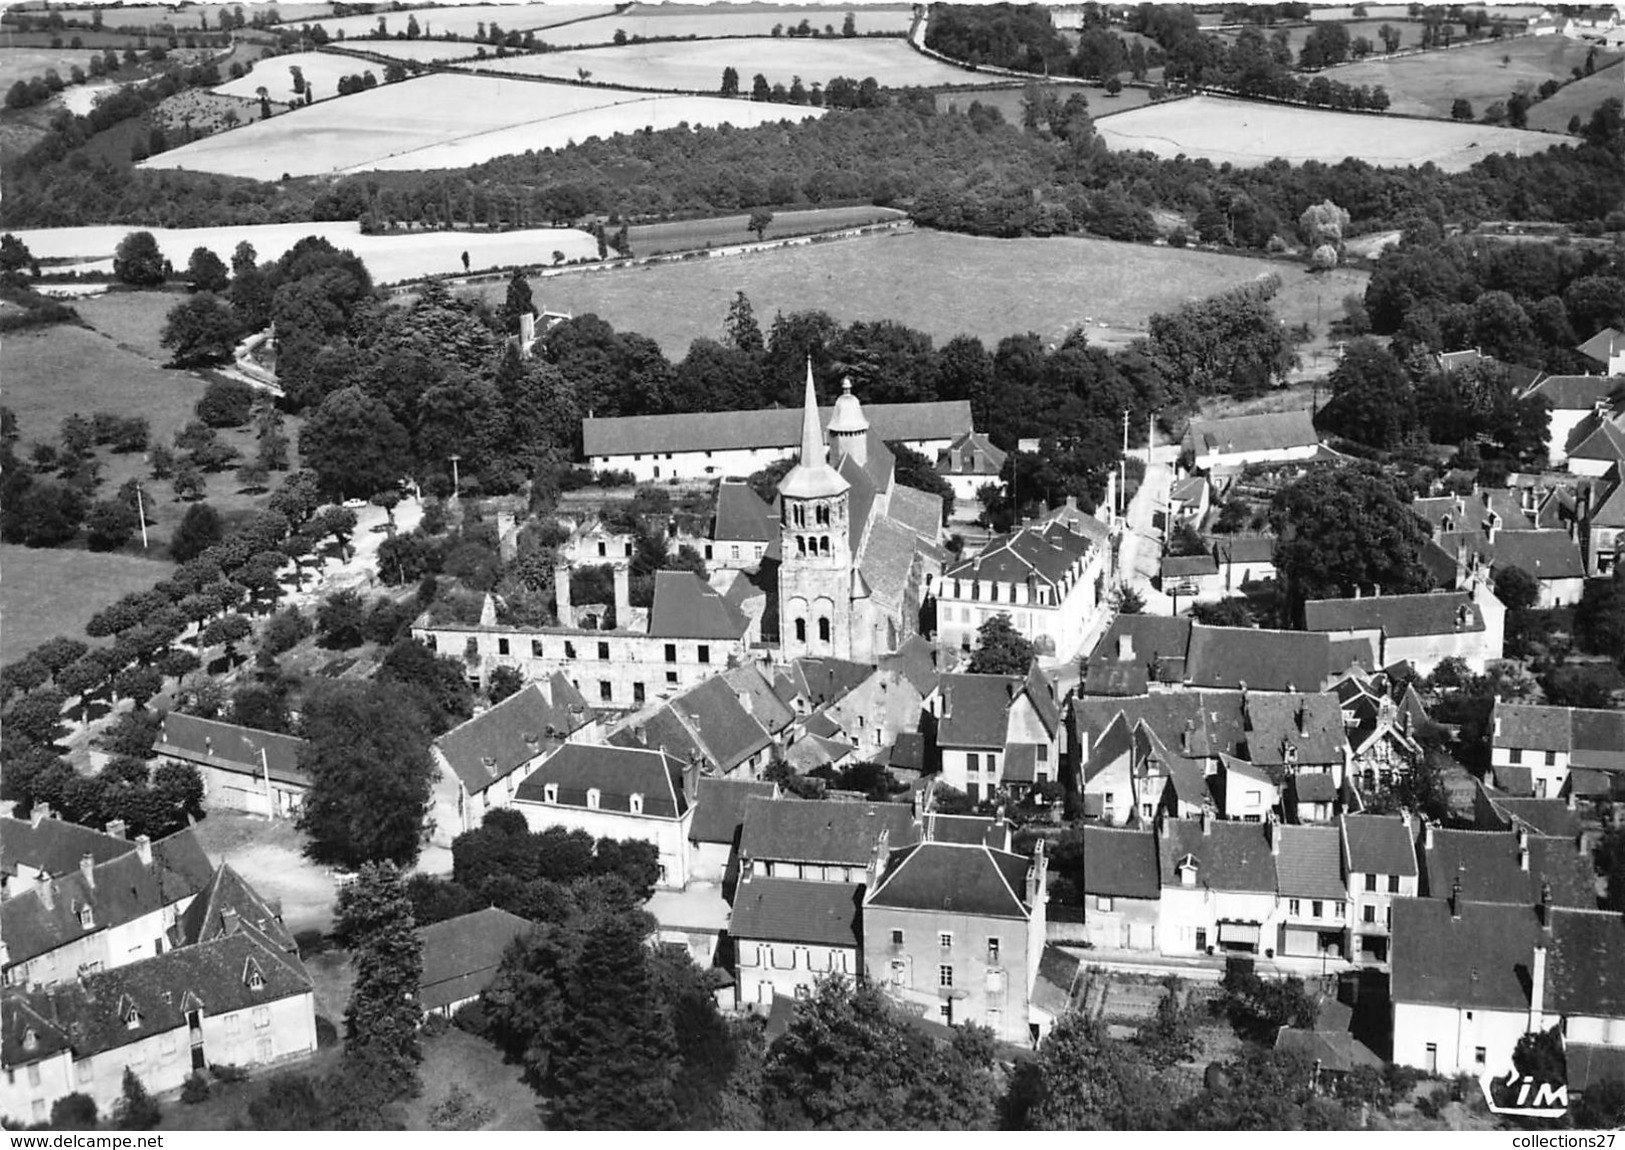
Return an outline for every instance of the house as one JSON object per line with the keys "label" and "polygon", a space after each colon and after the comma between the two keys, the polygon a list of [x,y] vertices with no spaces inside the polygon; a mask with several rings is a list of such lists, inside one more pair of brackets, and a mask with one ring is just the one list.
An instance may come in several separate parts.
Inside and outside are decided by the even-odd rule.
{"label": "house", "polygon": [[1357,668],[1333,686],[1344,726],[1352,771],[1366,790],[1390,784],[1397,778],[1407,775],[1422,758],[1422,749],[1416,737],[1427,718],[1425,709],[1413,686],[1407,686],[1401,698],[1394,698],[1391,680],[1384,674],[1369,675]]}
{"label": "house", "polygon": [[1241,706],[1245,728],[1245,758],[1254,769],[1262,769],[1278,785],[1285,779],[1310,775],[1326,775],[1335,788],[1343,785],[1351,753],[1337,696],[1327,692],[1309,693],[1247,692],[1241,693]]}
{"label": "house", "polygon": [[42,874],[60,875],[78,867],[88,854],[94,867],[136,850],[135,844],[127,839],[123,820],[110,821],[104,831],[52,817],[48,804],[35,801],[26,819],[14,818],[15,804],[7,799],[0,815],[0,901],[32,888]]}
{"label": "house", "polygon": [[739,1003],[764,1012],[772,1006],[775,994],[795,998],[809,998],[817,980],[834,974],[854,979],[862,969],[862,884],[778,878],[743,873],[735,893],[729,931],[735,946]]}
{"label": "house", "polygon": [[1567,462],[1568,470],[1575,475],[1598,477],[1605,475],[1625,458],[1625,412],[1616,411],[1610,403],[1604,401],[1599,403],[1595,410],[1578,424],[1571,434]]}
{"label": "house", "polygon": [[1121,829],[1090,823],[1083,826],[1083,921],[1085,941],[1097,948],[1154,951],[1158,948],[1157,932],[1161,890],[1158,866],[1158,839],[1154,829]]}
{"label": "house", "polygon": [[563,547],[563,554],[570,566],[590,566],[630,560],[634,553],[636,537],[634,532],[606,524],[599,516],[593,515],[574,529]]}
{"label": "house", "polygon": [[1199,522],[1207,513],[1211,505],[1211,485],[1206,477],[1201,475],[1189,475],[1174,481],[1170,491],[1168,513],[1171,522],[1188,521]]}
{"label": "house", "polygon": [[[899,662],[892,660],[876,668],[863,682],[821,711],[839,731],[839,737],[857,749],[862,758],[871,759],[896,742],[900,735],[919,733],[924,699],[936,686],[936,675],[915,676]],[[907,642],[925,648],[928,660],[933,653],[924,639],[914,635]]]}
{"label": "house", "polygon": [[299,767],[299,757],[306,740],[291,736],[173,712],[163,716],[153,754],[162,762],[185,763],[196,767],[204,785],[206,805],[211,809],[231,809],[273,818],[288,818],[297,814],[309,789],[310,779]]}
{"label": "house", "polygon": [[1184,449],[1192,454],[1194,471],[1210,472],[1217,468],[1236,468],[1254,463],[1282,463],[1313,458],[1319,448],[1320,438],[1308,411],[1288,411],[1211,420],[1191,419],[1183,444]]}
{"label": "house", "polygon": [[692,800],[698,772],[656,749],[567,744],[535,766],[516,790],[512,806],[523,814],[531,831],[539,832],[555,825],[617,840],[635,839],[653,844],[659,852],[659,886],[678,888],[686,886],[689,876],[689,833],[693,815]]}
{"label": "house", "polygon": [[688,688],[655,712],[635,716],[609,739],[618,746],[662,748],[680,759],[701,763],[705,771],[731,778],[759,779],[778,753],[778,743],[753,713],[757,696],[747,691],[738,691],[719,675]]}
{"label": "house", "polygon": [[436,1015],[449,1019],[461,1005],[474,1001],[492,983],[506,951],[514,940],[529,934],[537,924],[493,906],[416,929],[422,948],[422,971],[419,982],[418,1004],[425,1017]]}
{"label": "house", "polygon": [[1225,597],[1227,593],[1222,580],[1218,562],[1211,554],[1202,553],[1195,555],[1172,556],[1167,554],[1161,559],[1159,573],[1162,592],[1173,598],[1176,612],[1179,598],[1183,598],[1190,602],[1214,602]]}
{"label": "house", "polygon": [[994,616],[1005,615],[1016,631],[1032,642],[1046,662],[1065,661],[1075,657],[1085,637],[1106,609],[1106,572],[1110,556],[1106,526],[1085,516],[1069,524],[1025,525],[991,539],[979,553],[946,567],[937,595],[938,646],[945,651],[969,652],[978,645],[980,627]]}
{"label": "house", "polygon": [[1598,784],[1599,778],[1625,779],[1625,712],[1509,703],[1497,700],[1491,712],[1491,767],[1498,786],[1512,795],[1554,799],[1581,788],[1587,793],[1606,793],[1613,788]]}
{"label": "house", "polygon": [[1219,581],[1226,595],[1241,594],[1249,585],[1277,579],[1274,558],[1275,537],[1266,535],[1215,535],[1207,538],[1218,569]]}
{"label": "house", "polygon": [[[1611,374],[1607,375],[1556,375],[1542,377],[1524,393],[1524,398],[1541,397],[1550,405],[1550,421],[1548,431],[1548,457],[1553,468],[1563,464],[1571,448],[1579,444],[1574,437],[1575,430],[1597,411],[1598,405],[1606,402],[1625,382]],[[1625,347],[1618,353],[1611,352],[1598,342],[1605,333],[1601,333],[1579,349],[1586,355],[1585,348],[1595,345],[1606,354],[1625,354]]]}
{"label": "house", "polygon": [[1206,812],[1199,818],[1162,820],[1157,830],[1161,892],[1157,935],[1161,951],[1165,956],[1216,953],[1260,955],[1267,949],[1273,949],[1277,935],[1275,855],[1280,843],[1280,824],[1259,824],[1219,820]]}
{"label": "house", "polygon": [[719,481],[708,541],[703,544],[703,554],[709,569],[749,569],[757,567],[764,558],[777,558],[780,535],[777,515],[772,507],[765,503],[742,478],[725,478]]}
{"label": "house", "polygon": [[1275,815],[1281,808],[1281,788],[1266,768],[1228,755],[1221,755],[1216,790],[1216,807],[1223,818],[1258,823]]}
{"label": "house", "polygon": [[1245,689],[1253,691],[1317,692],[1344,673],[1354,661],[1347,649],[1334,645],[1331,637],[1325,634],[1252,628],[1212,627],[1193,622],[1186,654],[1183,681],[1187,687],[1211,689]]}
{"label": "house", "polygon": [[1501,659],[1505,625],[1505,608],[1482,581],[1475,581],[1472,591],[1442,591],[1419,594],[1375,595],[1345,599],[1308,600],[1304,606],[1306,630],[1328,634],[1335,639],[1366,639],[1375,646],[1378,666],[1387,666],[1403,660],[1412,663],[1420,674],[1427,675],[1445,658],[1461,658],[1480,674],[1488,662]]}
{"label": "house", "polygon": [[532,682],[505,699],[435,739],[430,749],[437,772],[432,790],[431,842],[448,847],[459,834],[479,827],[490,810],[512,804],[518,786],[541,759],[569,741],[589,741],[597,734],[594,718],[581,696],[562,674],[555,674],[543,683]]}
{"label": "house", "polygon": [[1582,833],[1581,819],[1572,795],[1567,799],[1542,799],[1511,796],[1475,780],[1474,807],[1474,828],[1480,830],[1511,831],[1522,829],[1531,834],[1557,837],[1575,841]]}
{"label": "house", "polygon": [[887,834],[875,844],[862,909],[865,976],[906,1007],[931,1021],[952,1025],[972,1022],[988,1027],[1002,1042],[1027,1043],[1040,1039],[1048,1019],[1032,1015],[1033,996],[1046,939],[1047,861],[1040,839],[1031,858],[984,846],[925,841],[892,851]]}
{"label": "house", "polygon": [[972,674],[944,674],[927,704],[935,720],[941,782],[965,792],[974,801],[993,798],[1003,787],[1018,792],[1059,780],[1058,744],[1061,714],[1052,682],[1034,666],[1024,680],[1015,676]]}
{"label": "house", "polygon": [[738,852],[746,802],[753,796],[771,800],[780,797],[777,783],[702,776],[697,781],[694,815],[690,827],[690,876],[693,881],[721,883],[737,872]]}
{"label": "house", "polygon": [[1342,870],[1343,850],[1338,826],[1277,826],[1278,844],[1275,860],[1277,893],[1284,906],[1275,947],[1278,954],[1284,956],[1341,958],[1349,953],[1348,891]]}
{"label": "house", "polygon": [[1597,578],[1611,576],[1625,551],[1625,462],[1615,463],[1596,483],[1582,487],[1577,515],[1582,550],[1589,575]]}
{"label": "house", "polygon": [[[639,483],[667,479],[694,479],[750,475],[795,452],[801,441],[803,411],[795,407],[719,413],[689,413],[584,419],[582,423],[583,452],[593,471],[630,471]],[[973,430],[970,402],[958,400],[911,404],[869,404],[864,410],[877,436],[886,442],[899,442],[933,460],[953,442]],[[821,427],[827,427],[836,413],[834,406],[815,409]]]}
{"label": "house", "polygon": [[1412,509],[1429,526],[1432,542],[1423,552],[1422,561],[1439,584],[1472,591],[1474,582],[1493,583],[1493,575],[1505,567],[1519,567],[1536,579],[1540,589],[1539,606],[1545,608],[1577,602],[1584,585],[1585,562],[1575,538],[1581,511],[1566,512],[1554,493],[1542,502],[1533,493],[1485,492],[1466,495],[1417,498]]}
{"label": "house", "polygon": [[1341,798],[1340,789],[1327,774],[1312,773],[1295,775],[1287,779],[1282,801],[1285,815],[1294,824],[1318,824],[1330,822],[1340,814]]}
{"label": "house", "polygon": [[1625,376],[1625,334],[1610,326],[1601,330],[1576,348],[1580,353],[1600,365],[1609,377]]}
{"label": "house", "polygon": [[920,841],[923,831],[912,806],[899,803],[848,802],[766,798],[753,795],[746,798],[740,837],[740,875],[845,883],[862,882],[880,833],[887,832],[888,842],[906,845]]}
{"label": "house", "polygon": [[979,496],[980,488],[987,484],[998,484],[1007,453],[995,446],[985,435],[971,431],[959,436],[936,456],[936,469],[954,492],[954,504],[951,516],[955,521],[970,522],[977,520],[983,511]]}
{"label": "house", "polygon": [[1598,903],[1590,851],[1582,835],[1560,837],[1532,834],[1525,830],[1459,830],[1425,825],[1420,850],[1423,865],[1421,894],[1428,898],[1535,905],[1542,902],[1564,907],[1594,909]]}
{"label": "house", "polygon": [[[114,968],[169,950],[171,929],[215,872],[190,828],[155,842],[139,835],[125,852],[98,862],[96,851],[82,853],[77,865],[52,874],[40,868],[26,889],[16,882],[4,903],[3,974],[5,985],[49,985],[71,981],[81,973]],[[44,820],[36,830],[42,830],[58,820]]]}
{"label": "house", "polygon": [[310,1056],[317,1048],[313,985],[281,923],[230,869],[222,866],[170,934],[175,946],[103,970],[89,969],[55,984],[9,985],[0,991],[4,1073],[0,1078],[0,1115],[28,1122],[46,1121],[53,1103],[73,1091],[89,1095],[102,1113],[109,1113],[121,1095],[126,1068],[134,1072],[153,1095],[178,1089],[189,1074],[218,1063],[256,1069]]}
{"label": "house", "polygon": [[1382,962],[1388,960],[1390,939],[1393,935],[1393,905],[1397,899],[1413,898],[1419,894],[1420,877],[1410,816],[1344,814],[1340,821],[1343,846],[1343,868],[1352,920],[1349,958],[1363,962]]}

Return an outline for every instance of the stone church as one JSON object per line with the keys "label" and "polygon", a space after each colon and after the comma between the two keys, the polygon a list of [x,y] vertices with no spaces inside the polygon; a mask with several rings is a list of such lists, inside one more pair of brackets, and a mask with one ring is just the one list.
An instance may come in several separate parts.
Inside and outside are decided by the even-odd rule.
{"label": "stone church", "polygon": [[894,455],[870,427],[848,379],[833,410],[825,438],[809,363],[799,457],[779,485],[781,560],[778,579],[780,636],[783,660],[816,655],[869,663],[896,650],[905,639],[918,631],[921,605],[933,595],[947,556],[941,544],[942,498],[896,483]]}

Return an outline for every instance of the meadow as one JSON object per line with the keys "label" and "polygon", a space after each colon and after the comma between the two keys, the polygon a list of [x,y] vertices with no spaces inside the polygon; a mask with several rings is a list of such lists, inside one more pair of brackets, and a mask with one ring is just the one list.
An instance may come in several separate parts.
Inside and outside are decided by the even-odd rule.
{"label": "meadow", "polygon": [[[467,40],[413,40],[348,38],[344,40],[330,42],[329,47],[342,51],[346,49],[378,55],[406,62],[431,63],[475,58],[482,52],[494,58],[494,48]],[[355,60],[360,66],[377,68],[376,64]]]}
{"label": "meadow", "polygon": [[[169,25],[180,31],[200,28],[205,17],[210,30],[218,29],[220,12],[241,9],[252,18],[256,5],[251,0],[247,3],[218,3],[189,5],[182,10],[162,5],[101,7],[104,24],[107,28],[131,27],[150,28]],[[301,22],[331,15],[334,7],[329,3],[279,3],[275,4],[279,14],[285,22]],[[79,13],[84,19],[89,19],[93,8]]]}
{"label": "meadow", "polygon": [[[373,14],[341,17],[310,21],[323,27],[331,37],[349,39],[378,35],[379,17],[383,17],[386,35],[405,34],[409,17],[417,20],[422,37],[450,35],[473,39],[482,25],[498,24],[504,31],[522,31],[546,28],[557,24],[614,13],[613,4],[537,3],[532,4],[466,5],[417,9],[407,12],[381,11]],[[306,22],[285,17],[283,24]]]}
{"label": "meadow", "polygon": [[48,70],[54,69],[65,83],[69,80],[70,70],[75,64],[86,70],[93,54],[89,49],[0,47],[0,90],[6,90],[19,80],[26,80],[36,76],[43,77]]}
{"label": "meadow", "polygon": [[[175,566],[167,560],[142,558],[128,553],[98,553],[69,549],[35,549],[5,544],[0,547],[0,568],[5,574],[0,583],[0,662],[9,662],[57,635],[82,638],[85,625],[96,612],[127,593],[146,590],[171,574]],[[155,546],[153,554],[163,554]]]}
{"label": "meadow", "polygon": [[[1024,123],[1025,85],[1013,85],[996,88],[958,89],[935,93],[936,109],[942,113],[953,112],[966,113],[973,102],[998,108],[1006,122],[1019,127]],[[1108,95],[1103,88],[1085,85],[1057,83],[1052,86],[1058,98],[1064,101],[1075,93],[1082,93],[1088,101],[1088,113],[1097,120],[1102,117],[1143,107],[1152,102],[1149,88],[1125,87],[1115,96]]]}
{"label": "meadow", "polygon": [[594,82],[642,88],[708,92],[718,90],[725,67],[737,69],[742,91],[749,93],[754,75],[762,74],[769,84],[789,86],[794,78],[825,84],[831,77],[878,78],[888,87],[980,84],[986,81],[978,73],[939,62],[916,51],[899,39],[816,39],[783,37],[646,43],[553,52],[480,62],[480,70],[574,80],[583,69]]}
{"label": "meadow", "polygon": [[[1583,65],[1591,46],[1556,34],[1477,44],[1464,48],[1340,66],[1323,73],[1329,78],[1352,86],[1383,84],[1390,96],[1392,112],[1448,118],[1455,98],[1467,98],[1478,115],[1494,101],[1503,101],[1521,87],[1533,90],[1549,79],[1568,80],[1574,68]],[[1618,59],[1618,54],[1599,54],[1596,64],[1599,68]]]}
{"label": "meadow", "polygon": [[383,80],[383,68],[376,63],[339,54],[319,52],[297,52],[263,58],[253,63],[246,75],[210,89],[214,94],[245,99],[256,99],[260,87],[264,86],[271,101],[286,103],[302,98],[293,89],[292,67],[298,67],[317,101],[337,97],[339,79],[371,70],[379,81]]}
{"label": "meadow", "polygon": [[[748,231],[749,214],[725,216],[630,226],[628,238],[635,256],[729,246],[756,241],[757,237]],[[822,232],[905,218],[907,213],[897,209],[865,205],[776,212],[763,237],[767,240]]]}
{"label": "meadow", "polygon": [[1168,101],[1104,119],[1096,126],[1100,138],[1113,149],[1144,150],[1166,159],[1181,155],[1245,167],[1258,166],[1278,157],[1294,163],[1316,160],[1333,165],[1350,156],[1380,166],[1406,166],[1430,163],[1447,172],[1463,171],[1490,153],[1505,152],[1524,154],[1552,147],[1558,140],[1550,135],[1478,124],[1418,121],[1200,96],[1186,100]]}
{"label": "meadow", "polygon": [[1577,115],[1584,125],[1599,105],[1606,99],[1619,96],[1625,87],[1625,64],[1617,62],[1601,68],[1592,75],[1568,84],[1551,97],[1533,104],[1528,113],[1528,123],[1531,128],[1548,131],[1566,132],[1569,120]]}
{"label": "meadow", "polygon": [[628,11],[555,28],[541,38],[552,47],[578,47],[613,43],[616,31],[624,31],[627,37],[709,39],[726,37],[771,36],[773,28],[794,29],[803,19],[820,32],[831,29],[838,34],[849,11],[853,14],[859,36],[877,34],[906,35],[912,21],[911,5],[859,4],[848,7],[782,7],[765,4],[674,4],[638,4]]}
{"label": "meadow", "polygon": [[[1420,47],[1424,24],[1420,21],[1408,20],[1403,10],[1397,18],[1372,18],[1342,21],[1351,41],[1364,36],[1378,51],[1382,51],[1382,41],[1378,32],[1386,23],[1401,33],[1400,48],[1411,49]],[[1313,29],[1312,25],[1300,24],[1285,27],[1294,60]],[[1226,29],[1220,36],[1233,43],[1239,34],[1239,30]],[[1460,38],[1464,33],[1461,25],[1455,23],[1452,27],[1452,38]],[[1261,27],[1267,40],[1278,30],[1272,27]]]}
{"label": "meadow", "polygon": [[[669,357],[682,358],[693,338],[715,336],[737,291],[745,291],[765,329],[776,311],[823,310],[842,322],[890,319],[930,334],[939,344],[962,332],[980,337],[990,348],[1006,335],[1034,331],[1050,342],[1083,325],[1094,343],[1119,347],[1142,333],[1151,315],[1273,273],[1283,277],[1276,310],[1287,323],[1328,324],[1344,295],[1364,291],[1365,273],[1343,268],[1324,276],[1310,276],[1298,265],[1230,255],[1081,238],[1003,240],[921,230],[591,274],[566,274],[533,281],[534,296],[548,308],[576,315],[595,313],[619,329],[636,331],[655,339]],[[492,284],[485,293],[500,301],[503,287]]]}

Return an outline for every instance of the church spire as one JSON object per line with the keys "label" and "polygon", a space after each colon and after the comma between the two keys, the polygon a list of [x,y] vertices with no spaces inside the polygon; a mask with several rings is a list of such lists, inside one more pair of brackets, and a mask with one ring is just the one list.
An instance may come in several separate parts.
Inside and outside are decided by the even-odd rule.
{"label": "church spire", "polygon": [[809,356],[807,372],[800,453],[795,464],[780,483],[779,490],[785,498],[826,498],[845,493],[851,486],[831,464],[826,450]]}
{"label": "church spire", "polygon": [[810,354],[807,361],[803,422],[799,462],[801,466],[810,468],[825,465],[827,461],[811,364]]}

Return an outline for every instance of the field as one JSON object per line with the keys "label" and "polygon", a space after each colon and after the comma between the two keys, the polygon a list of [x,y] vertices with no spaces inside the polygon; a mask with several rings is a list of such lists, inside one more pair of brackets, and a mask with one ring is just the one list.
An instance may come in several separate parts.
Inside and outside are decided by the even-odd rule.
{"label": "field", "polygon": [[[971,103],[976,102],[998,108],[1008,123],[1019,127],[1023,124],[1025,85],[995,88],[973,89],[957,89],[936,94],[935,101],[938,112],[967,112]],[[1053,86],[1058,98],[1065,100],[1075,92],[1081,92],[1089,101],[1089,113],[1095,119],[1145,106],[1151,102],[1150,89],[1125,86],[1117,96],[1109,96],[1103,88],[1070,84],[1057,84]]]}
{"label": "field", "polygon": [[[628,239],[636,256],[734,245],[757,239],[747,229],[749,215],[739,215],[631,226]],[[764,234],[766,240],[841,229],[906,217],[902,210],[866,205],[778,212]]]}
{"label": "field", "polygon": [[[341,41],[331,41],[329,47],[367,52],[403,61],[428,63],[473,58],[481,52],[482,46],[472,41],[420,40],[412,41],[388,39],[371,40],[351,38]],[[482,49],[494,58],[494,50],[487,45]],[[358,65],[376,67],[376,65],[357,60]]]}
{"label": "field", "polygon": [[[682,357],[693,339],[716,334],[737,291],[744,290],[760,318],[778,311],[823,310],[842,322],[890,319],[930,334],[940,344],[962,332],[980,337],[990,348],[1005,336],[1030,331],[1057,342],[1074,327],[1086,326],[1092,341],[1118,347],[1142,333],[1150,315],[1272,273],[1282,274],[1284,286],[1276,308],[1286,322],[1314,324],[1318,306],[1328,323],[1345,294],[1363,291],[1367,275],[1343,268],[1325,277],[1308,277],[1298,266],[1236,256],[1081,238],[998,240],[922,230],[597,274],[562,275],[532,282],[534,294],[549,310],[597,314],[619,329],[636,331],[655,339],[669,357]],[[486,293],[500,301],[501,286],[491,286]]]}
{"label": "field", "polygon": [[337,97],[339,79],[372,70],[379,81],[383,79],[381,67],[374,63],[352,57],[322,52],[299,52],[263,58],[255,62],[244,76],[211,89],[215,94],[255,100],[259,86],[266,87],[271,100],[287,104],[298,98],[292,87],[291,67],[299,67],[310,86],[316,101]]}
{"label": "field", "polygon": [[[1407,49],[1420,47],[1424,24],[1419,21],[1410,21],[1402,11],[1398,18],[1370,18],[1343,22],[1351,41],[1363,36],[1373,44],[1377,51],[1382,51],[1382,42],[1378,32],[1387,23],[1401,33],[1401,47]],[[1295,60],[1313,27],[1308,25],[1296,25],[1285,28]],[[1221,34],[1224,39],[1233,43],[1240,31],[1227,29]],[[1451,26],[1453,39],[1463,36],[1462,26],[1456,24]],[[1271,38],[1278,29],[1271,27],[1260,27],[1266,39]]]}
{"label": "field", "polygon": [[[1341,66],[1324,73],[1330,78],[1349,85],[1384,85],[1392,99],[1391,112],[1448,118],[1454,98],[1468,98],[1478,115],[1492,102],[1503,101],[1522,86],[1532,90],[1549,78],[1568,79],[1574,67],[1582,66],[1591,46],[1562,36],[1552,35],[1478,44],[1466,48]],[[1599,68],[1619,57],[1599,55]]]}
{"label": "field", "polygon": [[0,49],[0,89],[8,89],[19,80],[26,80],[36,76],[43,77],[48,70],[55,69],[64,82],[69,81],[70,69],[75,65],[87,69],[92,53],[87,49],[16,48],[4,47]]}
{"label": "field", "polygon": [[[251,0],[245,3],[223,4],[219,3],[190,5],[180,10],[161,5],[105,7],[101,9],[105,26],[109,28],[126,27],[154,28],[163,25],[173,25],[177,30],[196,29],[201,26],[201,19],[206,16],[210,30],[219,29],[219,15],[222,11],[242,9],[251,18],[257,5]],[[297,22],[329,15],[334,7],[327,3],[276,3],[277,9],[284,21]],[[82,18],[89,19],[93,8],[77,12]]]}
{"label": "field", "polygon": [[[348,248],[364,261],[376,284],[389,283],[430,275],[463,271],[460,253],[468,251],[472,270],[520,264],[552,264],[554,251],[562,251],[567,259],[597,259],[597,243],[587,233],[571,229],[532,229],[508,232],[439,232],[362,235],[356,222],[320,222],[190,229],[151,229],[165,257],[177,268],[184,268],[196,246],[207,247],[227,263],[237,244],[245,240],[254,246],[259,261],[277,258],[305,236],[321,235],[340,248]],[[78,228],[23,230],[17,233],[39,259],[74,258],[84,261],[83,270],[111,270],[112,252],[131,228],[120,226],[93,226]]]}
{"label": "field", "polygon": [[1111,148],[1148,151],[1164,159],[1182,155],[1245,167],[1259,166],[1277,157],[1296,163],[1313,160],[1334,164],[1352,156],[1378,166],[1403,166],[1433,163],[1446,172],[1463,171],[1485,156],[1497,152],[1527,153],[1547,149],[1558,141],[1550,135],[1484,125],[1406,120],[1199,96],[1188,100],[1166,102],[1105,119],[1098,124],[1098,134]]}
{"label": "field", "polygon": [[505,31],[521,31],[546,28],[559,23],[610,14],[615,10],[613,4],[531,4],[475,5],[415,9],[409,12],[382,11],[371,15],[339,17],[315,21],[336,37],[340,35],[347,39],[377,35],[379,15],[384,17],[386,34],[392,35],[406,32],[408,17],[415,17],[423,37],[451,35],[473,38],[481,25],[496,23]]}
{"label": "field", "polygon": [[146,590],[173,572],[173,563],[117,553],[98,554],[79,550],[37,549],[5,545],[0,548],[0,661],[9,662],[58,634],[82,638],[84,627],[94,613],[128,592]]}
{"label": "field", "polygon": [[553,52],[480,62],[480,70],[573,80],[583,68],[594,82],[679,91],[717,91],[725,67],[738,69],[742,89],[748,92],[754,75],[762,74],[769,83],[788,86],[799,75],[808,85],[842,75],[856,79],[874,77],[888,87],[980,84],[986,80],[976,72],[941,63],[914,50],[901,40],[770,38],[667,42]]}
{"label": "field", "polygon": [[1616,62],[1579,81],[1575,81],[1567,85],[1549,99],[1537,102],[1529,110],[1528,123],[1531,128],[1565,133],[1570,118],[1577,115],[1584,125],[1599,105],[1609,97],[1619,96],[1625,84],[1625,67]]}
{"label": "field", "polygon": [[553,47],[611,44],[617,31],[624,31],[628,37],[707,39],[744,36],[768,36],[777,25],[788,31],[805,19],[815,29],[840,31],[847,12],[854,14],[859,36],[881,33],[905,35],[912,21],[912,6],[858,4],[848,7],[790,8],[761,4],[719,4],[711,5],[637,5],[626,12],[556,28],[542,38]]}

